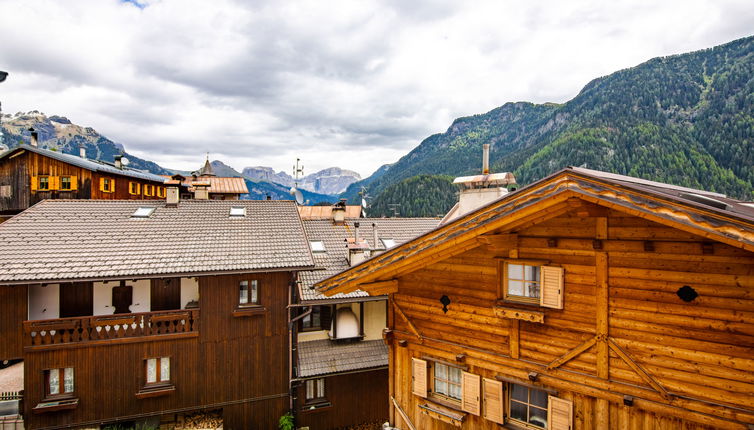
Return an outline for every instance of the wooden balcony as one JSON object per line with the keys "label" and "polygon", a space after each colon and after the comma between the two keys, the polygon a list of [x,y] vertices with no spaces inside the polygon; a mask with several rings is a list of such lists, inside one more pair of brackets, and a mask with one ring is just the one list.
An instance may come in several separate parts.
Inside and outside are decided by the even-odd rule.
{"label": "wooden balcony", "polygon": [[90,316],[41,320],[23,321],[25,349],[53,349],[94,344],[144,342],[198,336],[199,328],[199,309],[164,311],[142,313]]}

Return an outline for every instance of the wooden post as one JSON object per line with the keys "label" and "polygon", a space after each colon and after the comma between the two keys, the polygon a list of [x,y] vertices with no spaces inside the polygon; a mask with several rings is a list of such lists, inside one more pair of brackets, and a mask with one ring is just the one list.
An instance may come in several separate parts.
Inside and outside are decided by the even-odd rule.
{"label": "wooden post", "polygon": [[509,353],[511,358],[519,359],[520,330],[520,323],[518,319],[509,319]]}
{"label": "wooden post", "polygon": [[[395,346],[397,342],[393,341],[388,346],[388,368],[389,376],[388,380],[389,384],[389,395],[391,399],[395,399],[396,394],[395,391],[395,373],[399,370],[396,366],[395,358],[396,350]],[[394,310],[390,305],[394,300],[394,293],[390,293],[388,296],[388,300],[386,303],[386,322],[388,329],[395,330]],[[389,421],[392,425],[396,424],[395,419],[395,406],[393,402],[390,402],[389,407]]]}
{"label": "wooden post", "polygon": [[[598,377],[605,380],[609,379],[609,349],[607,341],[609,334],[609,305],[608,276],[609,270],[607,252],[595,252],[596,286],[596,321],[597,349],[597,371]],[[610,428],[609,402],[605,399],[597,398],[595,406],[596,428]],[[596,221],[596,240],[608,240],[608,225],[606,217],[598,217]]]}

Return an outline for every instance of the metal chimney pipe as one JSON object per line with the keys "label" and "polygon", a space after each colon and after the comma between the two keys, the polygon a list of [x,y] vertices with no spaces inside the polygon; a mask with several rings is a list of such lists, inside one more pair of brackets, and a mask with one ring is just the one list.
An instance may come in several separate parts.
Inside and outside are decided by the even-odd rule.
{"label": "metal chimney pipe", "polygon": [[376,223],[372,223],[373,233],[373,249],[377,249],[379,245],[378,240],[379,242],[378,232],[377,228]]}
{"label": "metal chimney pipe", "polygon": [[354,243],[357,244],[358,244],[359,240],[359,228],[360,224],[359,222],[355,222],[354,225],[354,236],[355,234]]}
{"label": "metal chimney pipe", "polygon": [[486,174],[485,175],[490,173],[489,166],[489,150],[490,144],[483,144],[483,165],[482,174]]}
{"label": "metal chimney pipe", "polygon": [[79,147],[79,152],[80,158],[85,159],[86,159],[86,150],[84,144],[80,144]]}
{"label": "metal chimney pipe", "polygon": [[31,141],[30,139],[31,146],[36,147],[38,147],[38,132],[36,132],[33,128],[29,128],[29,129],[31,136]]}

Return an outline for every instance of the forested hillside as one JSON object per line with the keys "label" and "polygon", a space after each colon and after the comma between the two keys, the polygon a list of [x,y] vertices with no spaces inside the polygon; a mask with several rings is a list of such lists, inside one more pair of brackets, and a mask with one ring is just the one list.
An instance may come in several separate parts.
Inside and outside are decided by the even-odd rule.
{"label": "forested hillside", "polygon": [[[393,216],[396,212],[399,216],[408,217],[442,217],[450,210],[457,200],[455,188],[452,184],[451,176],[431,175],[419,175],[407,179],[389,187],[376,198],[368,210],[368,215],[372,217]],[[395,211],[390,207],[396,203]]]}
{"label": "forested hillside", "polygon": [[377,196],[391,185],[418,174],[442,174],[456,176],[477,173],[480,169],[482,143],[490,143],[493,172],[513,171],[521,185],[528,184],[568,165],[580,166],[725,193],[734,197],[751,200],[754,181],[754,37],[747,37],[718,47],[681,55],[653,59],[633,68],[622,70],[588,83],[576,97],[564,104],[508,103],[485,114],[456,119],[445,133],[431,136],[376,178],[369,178],[353,185],[346,196],[352,199],[354,190],[366,183],[370,194]]}

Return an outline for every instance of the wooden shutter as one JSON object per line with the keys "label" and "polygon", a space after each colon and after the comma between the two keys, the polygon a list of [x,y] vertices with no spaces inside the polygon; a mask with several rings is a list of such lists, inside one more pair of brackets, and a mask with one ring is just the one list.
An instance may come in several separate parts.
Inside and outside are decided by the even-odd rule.
{"label": "wooden shutter", "polygon": [[104,186],[105,178],[100,178],[99,181],[99,190],[102,192],[104,192]]}
{"label": "wooden shutter", "polygon": [[77,176],[70,176],[70,187],[71,191],[73,191],[77,190]]}
{"label": "wooden shutter", "polygon": [[31,191],[37,191],[38,187],[38,177],[36,176],[31,176]]}
{"label": "wooden shutter", "polygon": [[49,190],[58,190],[59,188],[60,178],[57,176],[49,176],[48,180],[48,184]]}
{"label": "wooden shutter", "polygon": [[563,309],[563,285],[564,271],[562,267],[545,266],[541,266],[541,283],[540,306],[559,309]]}
{"label": "wooden shutter", "polygon": [[110,179],[110,191],[108,192],[115,192],[115,186],[116,182],[115,179]]}
{"label": "wooden shutter", "polygon": [[424,360],[412,358],[412,393],[423,398],[427,398],[427,362]]}
{"label": "wooden shutter", "polygon": [[552,396],[548,396],[548,406],[549,430],[570,430],[572,427],[572,402],[567,400]]}
{"label": "wooden shutter", "polygon": [[463,411],[471,413],[475,415],[480,415],[480,376],[472,373],[464,372],[462,374],[462,402],[461,407]]}
{"label": "wooden shutter", "polygon": [[483,381],[483,417],[488,420],[504,425],[503,386],[501,381],[484,378]]}
{"label": "wooden shutter", "polygon": [[320,307],[320,326],[322,330],[330,330],[331,322],[331,305],[325,305]]}

